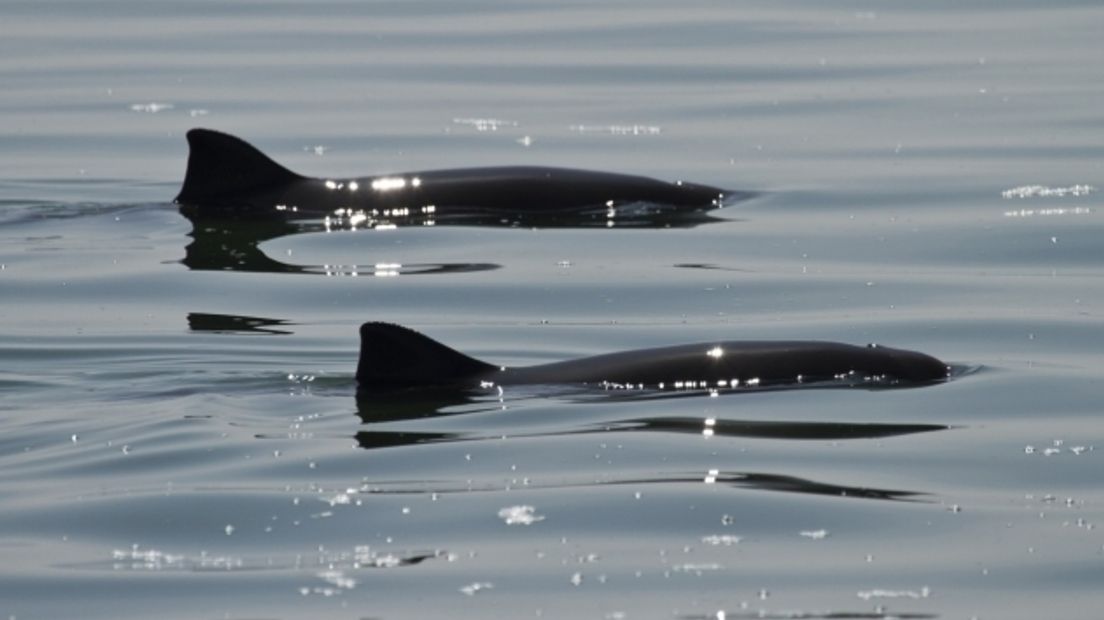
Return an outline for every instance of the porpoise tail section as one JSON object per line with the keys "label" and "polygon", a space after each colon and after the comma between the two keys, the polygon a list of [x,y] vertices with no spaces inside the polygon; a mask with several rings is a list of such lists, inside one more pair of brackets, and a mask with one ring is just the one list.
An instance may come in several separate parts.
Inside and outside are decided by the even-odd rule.
{"label": "porpoise tail section", "polygon": [[469,385],[473,377],[498,371],[499,367],[480,361],[448,347],[418,332],[399,325],[377,322],[367,322],[360,327],[361,346],[356,378],[360,388],[405,388],[423,386]]}
{"label": "porpoise tail section", "polygon": [[236,200],[262,190],[297,181],[305,178],[285,168],[248,143],[236,137],[212,130],[198,128],[190,130],[187,134],[190,150],[183,187],[175,200],[178,204],[232,205]]}

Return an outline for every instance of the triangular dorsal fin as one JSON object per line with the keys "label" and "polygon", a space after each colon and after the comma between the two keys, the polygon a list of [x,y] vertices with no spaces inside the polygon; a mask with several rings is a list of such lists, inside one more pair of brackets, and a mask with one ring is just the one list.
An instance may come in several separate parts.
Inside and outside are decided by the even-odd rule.
{"label": "triangular dorsal fin", "polygon": [[496,366],[481,361],[454,350],[418,332],[399,325],[377,322],[367,322],[360,327],[361,346],[356,378],[361,388],[410,387],[428,385],[457,385],[477,376],[499,370]]}
{"label": "triangular dorsal fin", "polygon": [[176,203],[197,205],[226,203],[251,192],[304,178],[282,166],[248,143],[234,136],[209,129],[195,128],[186,133],[190,150],[185,178],[181,191],[175,199]]}

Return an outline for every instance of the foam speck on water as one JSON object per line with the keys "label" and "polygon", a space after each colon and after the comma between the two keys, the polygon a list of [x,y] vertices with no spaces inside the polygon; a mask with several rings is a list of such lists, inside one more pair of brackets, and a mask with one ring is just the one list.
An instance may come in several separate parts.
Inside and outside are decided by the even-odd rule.
{"label": "foam speck on water", "polygon": [[529,505],[518,505],[514,506],[505,507],[499,510],[498,515],[507,525],[529,525],[545,520],[544,516],[536,513],[534,507]]}

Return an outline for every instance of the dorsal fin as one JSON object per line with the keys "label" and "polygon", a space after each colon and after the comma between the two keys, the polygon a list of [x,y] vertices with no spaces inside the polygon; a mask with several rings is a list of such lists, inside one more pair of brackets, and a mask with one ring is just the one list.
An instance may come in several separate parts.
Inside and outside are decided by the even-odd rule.
{"label": "dorsal fin", "polygon": [[360,327],[361,346],[356,378],[361,388],[400,387],[410,387],[426,385],[456,385],[480,375],[496,371],[498,367],[473,358],[448,347],[418,332],[399,325],[369,321]]}
{"label": "dorsal fin", "polygon": [[177,203],[200,205],[232,203],[238,197],[253,191],[305,178],[282,166],[248,143],[234,136],[208,129],[196,128],[187,133],[190,150],[185,178],[181,191],[175,199]]}

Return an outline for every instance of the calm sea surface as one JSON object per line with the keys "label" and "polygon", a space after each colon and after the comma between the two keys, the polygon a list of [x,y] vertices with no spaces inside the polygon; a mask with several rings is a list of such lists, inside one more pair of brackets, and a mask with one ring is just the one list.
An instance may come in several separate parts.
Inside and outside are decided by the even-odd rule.
{"label": "calm sea surface", "polygon": [[[4,618],[853,618],[1097,618],[1104,603],[1104,195],[1104,10],[1098,2],[522,2],[8,1],[0,4],[0,611]],[[690,180],[754,194],[698,219],[430,222],[376,229],[193,223],[173,205],[188,153],[183,133],[197,125],[237,133],[297,172],[328,176],[503,164],[570,166]],[[495,364],[522,365],[643,347],[727,339],[815,339],[881,343],[928,352],[956,366],[952,381],[911,390],[807,389],[667,397],[537,388],[441,397],[355,398],[356,327],[366,320],[397,321]]]}

